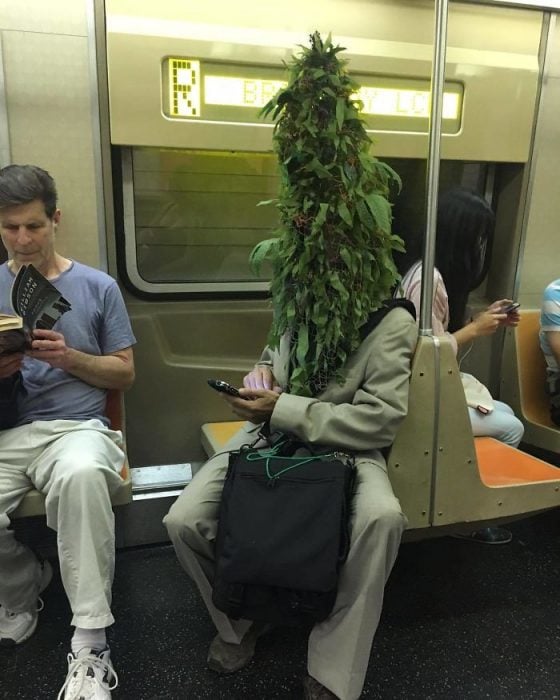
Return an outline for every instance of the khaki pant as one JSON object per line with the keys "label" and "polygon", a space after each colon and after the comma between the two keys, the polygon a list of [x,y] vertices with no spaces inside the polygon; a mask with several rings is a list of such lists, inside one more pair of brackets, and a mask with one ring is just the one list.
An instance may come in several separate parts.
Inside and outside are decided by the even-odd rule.
{"label": "khaki pant", "polygon": [[35,606],[40,582],[40,565],[31,551],[16,540],[9,526],[9,515],[33,486],[46,495],[47,525],[56,531],[62,581],[73,612],[72,624],[84,628],[102,628],[114,622],[110,607],[115,558],[114,523],[110,494],[121,486],[122,480],[119,474],[123,464],[122,435],[107,428],[98,420],[80,421],[40,421],[0,432],[0,603],[11,611],[20,612]]}
{"label": "khaki pant", "polygon": [[[373,639],[381,612],[385,584],[395,560],[406,520],[392,491],[381,454],[378,462],[358,460],[358,477],[352,512],[350,552],[341,574],[335,607],[327,620],[315,626],[310,635],[308,647],[308,672],[342,700],[356,700],[362,691]],[[214,568],[214,551],[219,504],[229,455],[221,453],[205,464],[173,505],[164,521],[181,564],[197,585],[220,636],[227,642],[239,643],[251,623],[243,620],[234,621],[215,608],[210,597]],[[245,431],[240,431],[225,448],[232,449],[253,440]]]}

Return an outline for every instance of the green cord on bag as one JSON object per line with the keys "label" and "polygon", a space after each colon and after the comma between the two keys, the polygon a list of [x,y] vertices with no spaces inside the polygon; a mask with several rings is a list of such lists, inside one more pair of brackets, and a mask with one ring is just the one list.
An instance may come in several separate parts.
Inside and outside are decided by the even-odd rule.
{"label": "green cord on bag", "polygon": [[[278,456],[279,448],[287,441],[283,441],[268,449],[259,450],[246,456],[247,461],[255,461],[261,459],[265,459],[265,468],[266,474],[269,480],[277,479],[285,473],[305,464],[325,458],[334,456],[333,453],[319,455],[315,455],[306,458]],[[275,473],[271,473],[271,459],[296,461],[296,463],[285,468]]]}

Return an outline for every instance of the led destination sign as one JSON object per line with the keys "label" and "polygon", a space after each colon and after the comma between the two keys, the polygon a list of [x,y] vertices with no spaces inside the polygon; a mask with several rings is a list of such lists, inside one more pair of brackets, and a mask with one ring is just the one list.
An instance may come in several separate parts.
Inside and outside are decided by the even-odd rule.
{"label": "led destination sign", "polygon": [[[168,92],[164,96],[164,112],[168,117],[176,119],[203,119],[209,121],[259,122],[259,111],[287,82],[276,77],[285,72],[280,68],[241,66],[208,63],[201,66],[201,61],[185,58],[167,58],[164,67],[164,87]],[[352,96],[363,103],[362,114],[367,122],[369,114],[375,118],[374,126],[378,130],[397,130],[424,131],[429,116],[430,104],[429,80],[398,78],[384,76],[352,75],[363,86]],[[447,82],[443,102],[443,130],[447,133],[459,132],[463,94],[462,84]]]}

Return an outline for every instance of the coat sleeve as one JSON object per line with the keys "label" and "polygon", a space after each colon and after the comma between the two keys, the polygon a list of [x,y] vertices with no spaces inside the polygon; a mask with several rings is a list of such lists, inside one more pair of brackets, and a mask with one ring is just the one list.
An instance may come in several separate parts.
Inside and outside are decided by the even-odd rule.
{"label": "coat sleeve", "polygon": [[[366,451],[389,446],[394,440],[399,424],[407,413],[409,382],[412,357],[416,343],[417,327],[410,314],[401,309],[394,309],[363,342],[359,351],[364,357],[363,374],[357,382],[352,401],[340,403],[282,393],[276,404],[271,420],[271,429],[288,432],[307,442],[333,446],[350,451]],[[347,382],[356,380],[348,377]]]}
{"label": "coat sleeve", "polygon": [[266,346],[263,351],[258,361],[256,362],[255,367],[263,366],[267,366],[271,368],[273,367],[274,359],[274,354],[272,350],[267,346]]}

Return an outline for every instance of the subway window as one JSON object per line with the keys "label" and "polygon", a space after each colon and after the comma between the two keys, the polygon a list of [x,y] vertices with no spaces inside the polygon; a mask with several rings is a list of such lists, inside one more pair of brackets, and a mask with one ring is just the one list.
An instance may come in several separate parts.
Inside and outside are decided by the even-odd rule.
{"label": "subway window", "polygon": [[276,198],[278,193],[279,181],[276,156],[271,153],[253,153],[143,148],[123,149],[124,210],[127,272],[132,284],[144,292],[234,292],[263,291],[267,289],[268,270],[264,266],[258,279],[249,268],[249,253],[259,241],[272,236],[278,222],[278,213],[274,204],[259,206],[260,202]]}

